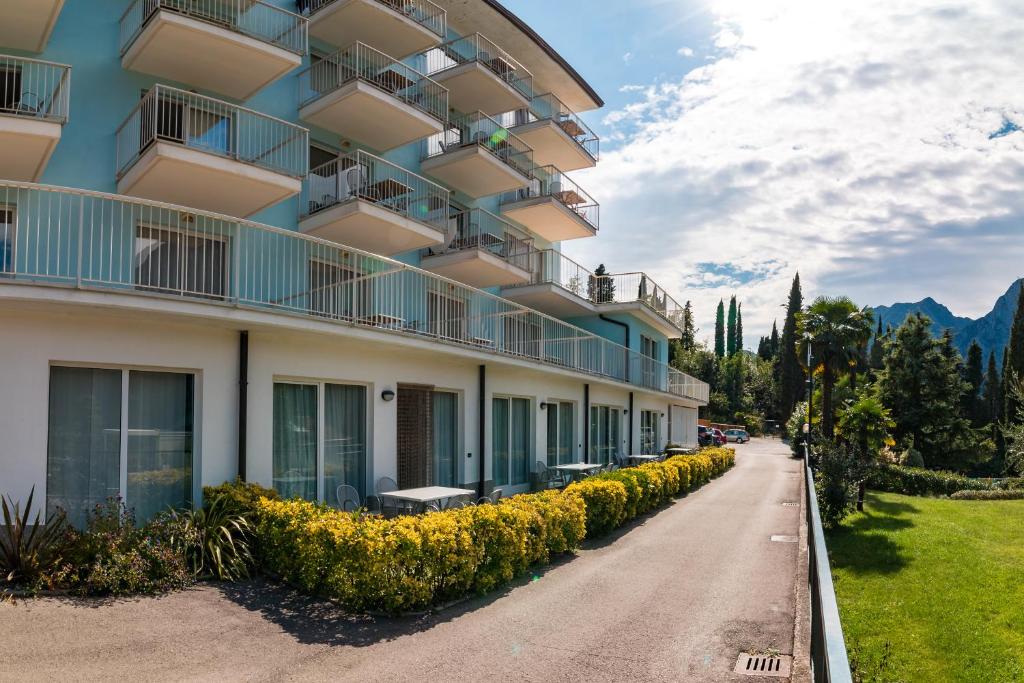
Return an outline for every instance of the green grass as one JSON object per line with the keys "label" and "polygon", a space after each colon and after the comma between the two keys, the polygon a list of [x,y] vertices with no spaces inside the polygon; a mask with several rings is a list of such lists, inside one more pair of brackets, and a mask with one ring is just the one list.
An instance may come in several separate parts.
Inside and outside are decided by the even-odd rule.
{"label": "green grass", "polygon": [[[864,681],[972,681],[997,682],[1024,681],[1024,501],[958,501],[887,494],[869,494],[865,512],[851,516],[826,538],[848,651],[859,661]],[[885,668],[878,670],[888,642],[890,654]]]}

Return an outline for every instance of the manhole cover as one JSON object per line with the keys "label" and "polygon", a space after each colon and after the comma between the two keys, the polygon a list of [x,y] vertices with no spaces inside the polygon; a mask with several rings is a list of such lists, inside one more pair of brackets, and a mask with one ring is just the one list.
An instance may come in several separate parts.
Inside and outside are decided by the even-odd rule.
{"label": "manhole cover", "polygon": [[771,535],[770,540],[774,542],[793,543],[797,543],[799,539],[797,536],[789,535]]}
{"label": "manhole cover", "polygon": [[785,678],[791,676],[792,656],[788,655],[778,655],[774,656],[762,655],[753,655],[740,652],[734,672],[752,676],[761,676]]}

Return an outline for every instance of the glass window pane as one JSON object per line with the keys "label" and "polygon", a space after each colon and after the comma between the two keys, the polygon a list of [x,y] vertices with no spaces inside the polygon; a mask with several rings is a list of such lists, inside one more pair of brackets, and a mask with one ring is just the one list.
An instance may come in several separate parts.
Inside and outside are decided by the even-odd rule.
{"label": "glass window pane", "polygon": [[511,437],[510,452],[511,484],[529,484],[530,463],[532,452],[530,434],[530,409],[531,403],[528,399],[514,398],[511,402]]}
{"label": "glass window pane", "polygon": [[558,464],[567,464],[573,462],[575,450],[574,446],[575,442],[575,432],[574,405],[571,403],[561,403],[559,406],[559,443]]}
{"label": "glass window pane", "polygon": [[342,385],[326,385],[324,400],[324,494],[326,502],[332,505],[338,505],[337,487],[342,484],[352,486],[358,492],[361,502],[365,499],[366,491],[367,452],[366,441],[366,388],[362,386]]}
{"label": "glass window pane", "polygon": [[144,522],[167,507],[180,508],[191,508],[192,490],[194,395],[194,378],[191,374],[131,371],[129,376],[128,427],[128,480],[125,498],[127,507],[134,508],[138,522]]}
{"label": "glass window pane", "polygon": [[122,371],[83,368],[53,367],[50,374],[47,473],[47,510],[50,514],[60,507],[66,511],[71,522],[78,526],[84,525],[87,510],[109,497],[119,494],[120,478],[121,385]]}
{"label": "glass window pane", "polygon": [[610,462],[612,458],[619,454],[621,441],[620,434],[620,411],[617,409],[608,409],[608,424],[607,455],[605,462]]}
{"label": "glass window pane", "polygon": [[315,500],[317,496],[316,478],[317,440],[317,386],[276,383],[274,387],[273,431],[273,485],[283,498],[299,497],[308,500]]}
{"label": "glass window pane", "polygon": [[509,399],[494,398],[492,406],[492,446],[493,478],[495,486],[507,485],[509,481]]}
{"label": "glass window pane", "polygon": [[433,484],[441,486],[458,486],[458,395],[450,392],[434,392],[432,409],[433,429],[434,471]]}
{"label": "glass window pane", "polygon": [[549,403],[546,410],[547,438],[546,436],[547,452],[547,457],[546,462],[549,467],[561,464],[559,449],[559,423],[560,419],[558,405],[559,404]]}

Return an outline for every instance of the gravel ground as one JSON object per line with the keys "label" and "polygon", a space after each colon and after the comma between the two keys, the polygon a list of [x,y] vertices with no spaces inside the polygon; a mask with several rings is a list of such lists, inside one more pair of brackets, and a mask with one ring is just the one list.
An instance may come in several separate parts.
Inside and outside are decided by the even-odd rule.
{"label": "gravel ground", "polygon": [[315,680],[402,681],[410,680],[641,681],[750,681],[755,679],[730,673],[740,651],[775,649],[792,654],[799,545],[769,540],[771,536],[799,536],[800,508],[781,504],[800,500],[801,466],[778,440],[756,440],[738,447],[737,468],[697,492],[554,565],[486,597],[469,600],[432,615],[394,619],[349,616],[336,607],[260,581],[228,586],[208,585],[162,597],[103,601],[47,598],[0,605],[0,681],[129,679],[134,681]]}

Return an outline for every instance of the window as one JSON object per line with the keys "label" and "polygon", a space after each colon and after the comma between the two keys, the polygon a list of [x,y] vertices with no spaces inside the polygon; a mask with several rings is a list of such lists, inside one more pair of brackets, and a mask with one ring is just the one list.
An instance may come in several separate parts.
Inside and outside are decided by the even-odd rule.
{"label": "window", "polygon": [[575,461],[575,431],[574,404],[569,402],[549,402],[546,407],[547,419],[547,466],[553,466],[571,463]]}
{"label": "window", "polygon": [[523,398],[495,397],[492,403],[492,446],[493,478],[496,486],[528,484],[533,450],[531,446],[530,430],[531,400]]}
{"label": "window", "polygon": [[645,386],[655,386],[655,382],[657,378],[657,360],[658,346],[657,342],[648,337],[641,335],[640,339],[641,343],[642,366],[643,382]]}
{"label": "window", "polygon": [[25,102],[23,107],[24,90],[22,86],[22,67],[5,60],[0,69],[0,112],[7,113],[35,113],[32,106],[34,102]]}
{"label": "window", "polygon": [[16,231],[15,212],[13,208],[8,208],[0,207],[0,274],[11,273],[15,272],[15,243]]}
{"label": "window", "polygon": [[650,455],[656,454],[660,451],[661,415],[659,411],[643,410],[641,414],[640,437],[641,454]]}
{"label": "window", "polygon": [[428,294],[428,333],[444,338],[459,341],[468,341],[468,322],[466,310],[466,301],[455,296],[431,290]]}
{"label": "window", "polygon": [[434,391],[432,395],[432,428],[433,462],[434,471],[432,481],[433,485],[454,487],[458,485],[459,423],[459,397],[455,393],[443,391]]}
{"label": "window", "polygon": [[621,419],[621,410],[613,407],[595,405],[590,408],[590,462],[595,463],[606,464],[619,455]]}
{"label": "window", "polygon": [[223,298],[227,292],[227,263],[228,243],[226,238],[198,234],[166,228],[138,225],[136,231],[134,265],[134,283],[137,287],[168,294],[187,294]]}
{"label": "window", "polygon": [[503,327],[502,350],[509,353],[534,358],[540,358],[542,330],[540,323],[533,319],[527,314],[519,312],[503,314]]}
{"label": "window", "polygon": [[298,497],[308,500],[322,500],[335,505],[337,486],[344,484],[354,487],[362,499],[366,496],[367,466],[367,408],[366,387],[358,385],[328,384],[308,384],[279,382],[274,384],[273,442],[272,446],[273,486],[283,497]]}
{"label": "window", "polygon": [[350,319],[357,317],[367,318],[372,316],[373,280],[365,276],[354,268],[349,266],[314,259],[309,262],[309,309],[311,313],[332,317]]}
{"label": "window", "polygon": [[69,367],[53,367],[50,374],[47,473],[47,508],[50,513],[61,507],[66,511],[71,522],[80,526],[85,523],[87,511],[112,496],[121,495],[141,523],[167,507],[182,508],[191,506],[193,483],[194,399],[194,378],[192,374]]}
{"label": "window", "polygon": [[338,152],[316,144],[311,144],[309,148],[309,165],[310,169],[314,169],[332,161],[338,160]]}

